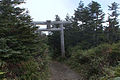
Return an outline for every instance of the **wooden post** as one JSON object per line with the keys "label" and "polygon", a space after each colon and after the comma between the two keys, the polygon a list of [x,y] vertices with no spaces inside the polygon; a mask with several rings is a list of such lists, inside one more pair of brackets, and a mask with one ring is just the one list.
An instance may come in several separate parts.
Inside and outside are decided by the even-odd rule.
{"label": "wooden post", "polygon": [[[51,21],[49,20],[45,21],[47,22],[47,29],[51,29]],[[51,32],[48,32],[48,34],[49,36]]]}
{"label": "wooden post", "polygon": [[51,27],[51,21],[49,20],[45,21],[47,22],[47,29],[50,29]]}
{"label": "wooden post", "polygon": [[64,28],[62,23],[60,24],[61,32],[61,53],[63,58],[65,58],[65,53],[64,40]]}

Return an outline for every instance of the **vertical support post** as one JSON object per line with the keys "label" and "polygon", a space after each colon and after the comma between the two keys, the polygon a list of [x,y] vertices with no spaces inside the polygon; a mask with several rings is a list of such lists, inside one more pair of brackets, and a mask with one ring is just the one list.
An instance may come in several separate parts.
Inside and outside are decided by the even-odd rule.
{"label": "vertical support post", "polygon": [[60,24],[61,32],[61,53],[63,58],[65,58],[65,53],[64,40],[64,29],[63,24],[64,23]]}
{"label": "vertical support post", "polygon": [[45,21],[47,22],[47,29],[50,29],[51,27],[50,23],[52,22],[49,20]]}
{"label": "vertical support post", "polygon": [[[50,20],[45,21],[47,22],[47,29],[50,29],[51,27],[51,23],[50,25],[51,21],[52,20]],[[50,32],[47,33],[50,35]]]}

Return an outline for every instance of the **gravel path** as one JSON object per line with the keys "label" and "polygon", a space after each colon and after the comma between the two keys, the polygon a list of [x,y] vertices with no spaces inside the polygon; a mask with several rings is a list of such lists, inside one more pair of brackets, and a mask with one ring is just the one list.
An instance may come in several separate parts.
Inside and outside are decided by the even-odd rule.
{"label": "gravel path", "polygon": [[81,80],[79,74],[78,74],[65,65],[61,63],[57,62],[51,62],[50,67],[51,75],[51,79],[49,80]]}

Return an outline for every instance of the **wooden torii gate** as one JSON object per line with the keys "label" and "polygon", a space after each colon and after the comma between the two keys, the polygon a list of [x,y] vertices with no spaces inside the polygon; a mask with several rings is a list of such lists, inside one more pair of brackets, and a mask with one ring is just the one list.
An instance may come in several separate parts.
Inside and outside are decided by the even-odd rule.
{"label": "wooden torii gate", "polygon": [[[65,51],[64,42],[64,28],[65,30],[64,26],[63,28],[64,24],[70,24],[72,22],[68,21],[53,21],[47,20],[46,22],[36,21],[31,22],[35,25],[33,26],[40,25],[47,25],[47,28],[45,29],[40,29],[37,31],[60,31],[61,33],[61,55],[64,59],[65,55]],[[60,25],[60,28],[52,28],[51,25],[56,25],[56,24]]]}

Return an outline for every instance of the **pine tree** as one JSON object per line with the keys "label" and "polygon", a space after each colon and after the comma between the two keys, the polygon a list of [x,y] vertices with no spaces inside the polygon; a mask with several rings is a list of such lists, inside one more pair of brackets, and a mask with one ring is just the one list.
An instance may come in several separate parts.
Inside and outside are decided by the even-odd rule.
{"label": "pine tree", "polygon": [[84,4],[81,0],[79,4],[79,5],[77,9],[77,11],[76,9],[74,14],[75,16],[73,18],[74,22],[73,20],[73,24],[74,32],[76,33],[73,35],[77,37],[73,39],[76,39],[75,43],[76,42],[75,44],[81,43],[80,44],[82,48],[82,49],[86,49],[90,47],[91,44],[89,43],[91,43],[90,40],[91,42],[90,38],[91,40],[90,35],[92,35],[88,32],[91,32],[90,28],[88,22],[89,24],[90,18],[90,16],[88,15],[90,15],[88,7],[84,6]]}
{"label": "pine tree", "polygon": [[104,40],[104,36],[103,31],[104,27],[103,27],[102,23],[104,23],[103,19],[104,21],[104,14],[102,10],[101,9],[101,5],[98,3],[94,1],[92,1],[88,6],[90,19],[89,24],[90,28],[92,32],[91,31],[93,38],[92,36],[93,40],[92,42],[94,42],[93,45],[97,45],[103,42]]}
{"label": "pine tree", "polygon": [[75,12],[74,22],[77,26],[77,27],[79,30],[79,34],[80,38],[77,38],[80,40],[78,40],[80,44],[83,48],[83,49],[87,49],[93,46],[95,46],[103,42],[104,40],[103,28],[104,28],[102,24],[104,21],[103,22],[104,18],[104,14],[101,9],[101,5],[98,3],[94,1],[92,1],[92,2],[87,5],[89,6],[84,6],[83,2],[80,2],[79,6]]}
{"label": "pine tree", "polygon": [[40,36],[36,33],[35,33],[37,28],[33,27],[34,26],[30,23],[32,22],[31,18],[26,10],[19,7],[20,4],[24,3],[24,0],[0,0],[0,71],[4,72],[4,74],[2,76],[0,73],[0,80],[5,80],[3,79],[12,80],[47,80],[48,76],[48,67],[47,52],[48,52],[47,48],[48,48],[43,39],[43,37],[37,37]]}
{"label": "pine tree", "polygon": [[107,34],[107,39],[109,43],[112,43],[117,41],[120,40],[119,35],[120,37],[119,32],[119,24],[118,17],[120,14],[120,13],[118,13],[119,6],[120,5],[115,2],[110,5],[112,6],[107,6],[110,8],[107,10],[111,11],[111,12],[108,17],[108,21],[107,21],[109,24],[105,31]]}
{"label": "pine tree", "polygon": [[22,9],[19,7],[17,6],[25,2],[22,0],[1,0],[0,3],[0,46],[1,44],[0,49],[0,58],[1,60],[10,62],[11,61],[18,61],[27,59],[29,55],[30,56],[34,51],[34,46],[33,48],[35,41],[34,43],[34,39],[36,36],[34,32],[35,30],[36,29],[32,27],[31,22],[32,21],[30,17],[26,11],[24,10],[26,9]]}

